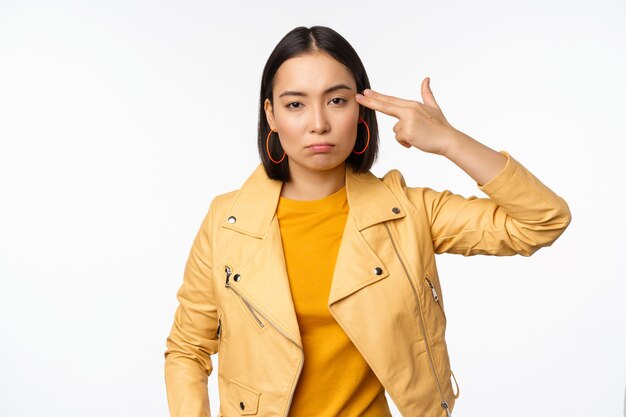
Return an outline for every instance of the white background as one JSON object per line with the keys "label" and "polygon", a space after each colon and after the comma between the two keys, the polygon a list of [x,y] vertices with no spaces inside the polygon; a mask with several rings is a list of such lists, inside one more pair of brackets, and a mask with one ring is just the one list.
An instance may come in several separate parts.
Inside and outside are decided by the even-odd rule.
{"label": "white background", "polygon": [[[624,270],[624,164],[626,73],[626,5],[623,1],[429,2],[252,2],[227,5],[196,1],[28,1],[0,0],[0,416],[168,416],[162,358],[177,302],[175,295],[192,241],[213,196],[238,188],[257,165],[256,135],[260,79],[264,63],[277,42],[295,26],[326,25],[343,34],[361,56],[374,90],[422,102],[419,85],[426,75],[445,115],[455,127],[496,150],[506,150],[569,203],[573,221],[558,241],[529,258],[441,255],[437,259],[445,300],[451,363],[461,389],[454,416],[622,416],[626,378],[626,320]],[[402,171],[408,184],[486,197],[467,174],[443,157],[401,147],[392,136],[395,119],[380,113],[381,154],[372,171],[380,176],[394,167]],[[210,382],[211,409],[217,414],[217,356]]]}

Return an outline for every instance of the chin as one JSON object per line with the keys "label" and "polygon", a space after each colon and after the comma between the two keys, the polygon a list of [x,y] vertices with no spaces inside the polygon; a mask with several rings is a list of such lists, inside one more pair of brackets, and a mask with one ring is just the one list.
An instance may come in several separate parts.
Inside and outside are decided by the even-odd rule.
{"label": "chin", "polygon": [[297,164],[300,168],[312,171],[316,171],[320,172],[332,170],[337,168],[342,165],[345,161],[321,161],[317,163]]}
{"label": "chin", "polygon": [[330,164],[325,166],[321,166],[313,168],[314,170],[322,172],[323,171],[328,171],[336,169],[343,165],[340,163],[338,164],[334,164],[330,165]]}

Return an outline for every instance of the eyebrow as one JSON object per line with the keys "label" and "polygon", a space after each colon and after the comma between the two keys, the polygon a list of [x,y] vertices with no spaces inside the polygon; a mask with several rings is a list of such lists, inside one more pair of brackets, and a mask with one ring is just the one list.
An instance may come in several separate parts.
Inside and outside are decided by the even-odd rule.
{"label": "eyebrow", "polygon": [[[331,87],[327,89],[323,92],[323,94],[327,94],[334,91],[342,89],[353,90],[348,85],[344,84],[338,84],[336,85]],[[301,96],[306,97],[307,95],[306,93],[297,91],[291,91],[287,90],[280,94],[279,98],[289,95],[296,96]]]}

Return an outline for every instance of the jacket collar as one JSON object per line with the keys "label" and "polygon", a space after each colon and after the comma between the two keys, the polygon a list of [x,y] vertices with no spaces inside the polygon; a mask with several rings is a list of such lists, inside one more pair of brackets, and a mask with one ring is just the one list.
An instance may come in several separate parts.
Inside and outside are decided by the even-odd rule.
{"label": "jacket collar", "polygon": [[[233,203],[222,222],[222,226],[262,239],[269,231],[271,223],[276,211],[283,182],[268,177],[262,164],[260,163],[246,180],[238,192]],[[405,217],[404,210],[397,213],[393,209],[400,206],[398,199],[386,185],[370,171],[363,173],[354,173],[346,164],[345,177],[346,191],[349,208],[359,231],[381,222]],[[231,215],[236,219],[234,223],[229,222]]]}

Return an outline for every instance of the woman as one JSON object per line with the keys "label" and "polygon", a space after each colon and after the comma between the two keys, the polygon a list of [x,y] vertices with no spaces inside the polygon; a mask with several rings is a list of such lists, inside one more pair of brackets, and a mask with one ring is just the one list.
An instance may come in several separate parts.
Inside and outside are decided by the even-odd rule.
{"label": "woman", "polygon": [[[282,39],[268,59],[262,76],[258,137],[261,162],[240,189],[215,197],[193,243],[178,296],[179,302],[165,353],[165,376],[171,416],[210,416],[206,380],[214,367],[210,355],[218,353],[220,416],[391,416],[384,394],[386,390],[403,416],[450,416],[459,392],[450,365],[445,339],[446,319],[434,254],[443,253],[529,256],[541,247],[552,245],[571,221],[568,205],[505,151],[496,152],[449,125],[425,80],[421,87],[423,103],[385,95],[370,89],[369,80],[358,55],[344,38],[328,27],[295,28]],[[426,187],[408,187],[399,171],[393,169],[379,179],[369,171],[379,150],[375,110],[397,118],[394,137],[403,146],[445,156],[469,174],[490,198],[463,197],[448,191],[439,192]]]}

